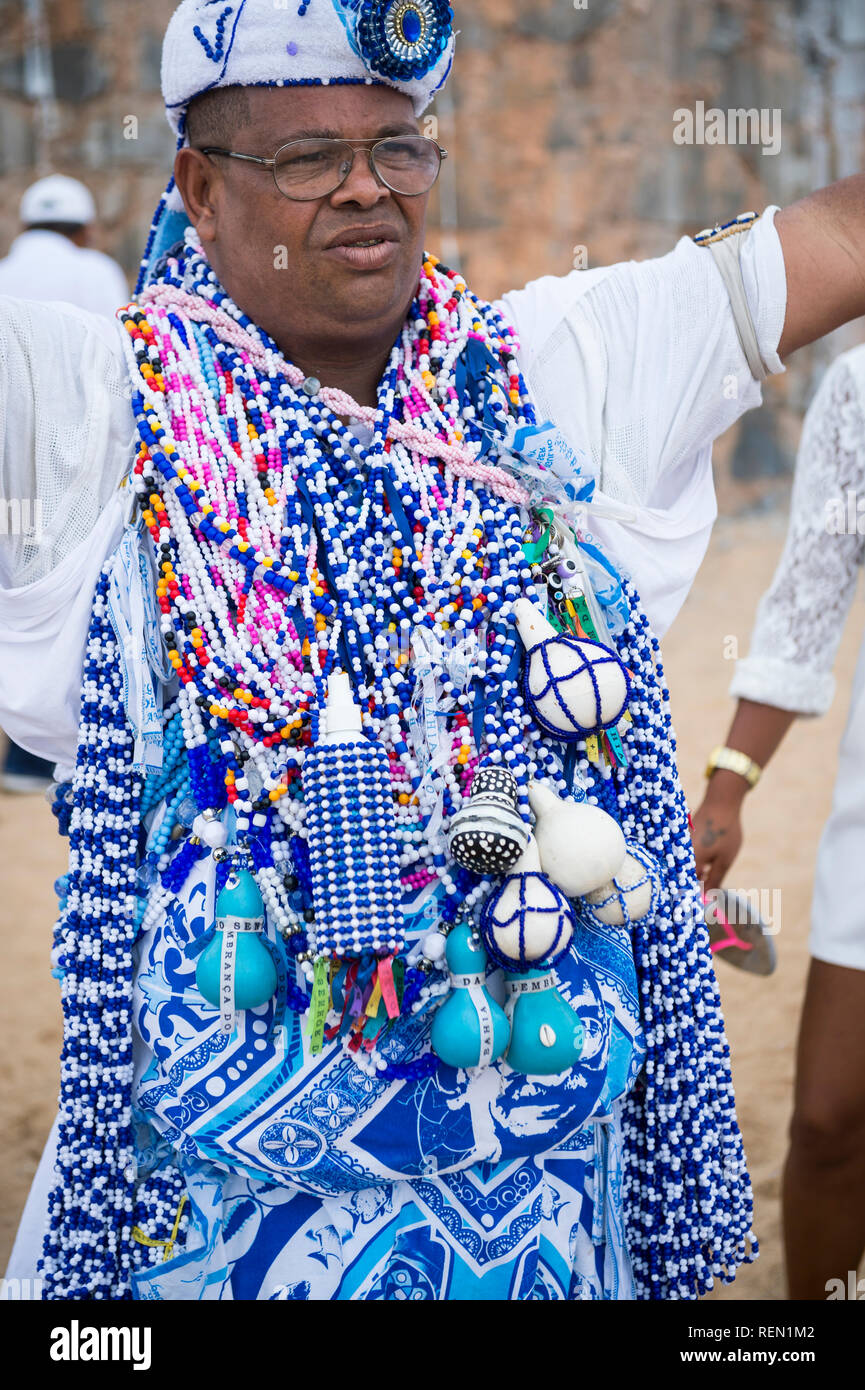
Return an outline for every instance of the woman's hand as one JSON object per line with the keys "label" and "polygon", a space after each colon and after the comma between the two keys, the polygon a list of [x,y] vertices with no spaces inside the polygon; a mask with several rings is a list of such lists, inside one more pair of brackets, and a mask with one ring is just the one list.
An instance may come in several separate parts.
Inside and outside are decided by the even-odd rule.
{"label": "woman's hand", "polygon": [[720,887],[741,848],[743,836],[741,824],[741,805],[748,785],[738,774],[719,769],[712,774],[703,801],[693,816],[691,830],[698,879],[702,881],[704,892]]}

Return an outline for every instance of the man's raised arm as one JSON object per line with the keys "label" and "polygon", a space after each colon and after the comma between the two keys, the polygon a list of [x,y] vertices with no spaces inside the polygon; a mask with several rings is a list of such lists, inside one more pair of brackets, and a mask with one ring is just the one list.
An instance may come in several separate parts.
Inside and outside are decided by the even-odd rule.
{"label": "man's raised arm", "polygon": [[777,212],[775,223],[783,251],[787,280],[787,312],[778,351],[782,358],[865,312],[865,174],[857,174],[832,184]]}

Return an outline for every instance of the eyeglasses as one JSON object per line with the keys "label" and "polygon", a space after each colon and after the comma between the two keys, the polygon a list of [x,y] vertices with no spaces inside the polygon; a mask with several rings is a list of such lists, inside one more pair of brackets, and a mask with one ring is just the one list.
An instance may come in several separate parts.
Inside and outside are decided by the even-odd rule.
{"label": "eyeglasses", "polygon": [[365,150],[372,173],[390,190],[404,196],[418,196],[428,191],[435,183],[447,151],[430,138],[419,136],[401,136],[382,139],[373,143],[324,138],[296,140],[285,144],[269,159],[240,153],[217,147],[206,147],[201,151],[207,155],[217,154],[259,164],[271,168],[277,188],[288,200],[309,201],[329,195],[342,185],[350,175],[357,150]]}

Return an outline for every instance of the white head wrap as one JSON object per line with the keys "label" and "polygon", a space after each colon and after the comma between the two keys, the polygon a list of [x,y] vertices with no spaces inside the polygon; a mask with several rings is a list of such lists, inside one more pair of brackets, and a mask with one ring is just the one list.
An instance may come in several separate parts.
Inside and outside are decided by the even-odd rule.
{"label": "white head wrap", "polygon": [[452,10],[446,0],[182,0],[169,23],[163,46],[162,89],[169,121],[182,140],[181,119],[192,98],[214,88],[235,85],[295,85],[380,82],[409,95],[419,116],[448,77],[453,55]]}

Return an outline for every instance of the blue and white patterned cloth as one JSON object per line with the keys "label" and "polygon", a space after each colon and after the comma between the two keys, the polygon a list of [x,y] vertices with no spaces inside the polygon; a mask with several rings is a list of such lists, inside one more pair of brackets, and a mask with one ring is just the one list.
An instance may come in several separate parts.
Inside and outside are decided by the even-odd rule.
{"label": "blue and white patterned cloth", "polygon": [[[273,1003],[241,1014],[232,1036],[220,1032],[220,1017],[195,988],[195,959],[185,951],[213,922],[213,861],[208,861],[172,902],[164,920],[139,940],[134,1002],[139,1165],[143,1173],[166,1160],[180,1166],[191,1214],[182,1253],[135,1276],[135,1297],[143,1299],[388,1299],[489,1300],[633,1298],[634,1292],[623,1231],[620,1099],[634,1083],[643,1059],[635,972],[627,930],[581,922],[571,954],[557,968],[561,991],[581,1015],[587,1039],[580,1064],[556,1078],[526,1078],[501,1063],[472,1074],[441,1065],[430,1079],[388,1083],[368,1074],[335,1042],[311,1057],[303,1019],[290,1012],[276,1018]],[[390,1062],[415,1057],[427,1043],[434,1007],[397,1020],[379,1049]],[[411,916],[409,939],[429,930],[436,902],[427,897]]]}

